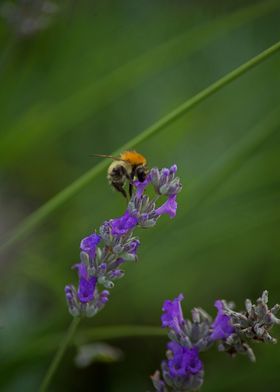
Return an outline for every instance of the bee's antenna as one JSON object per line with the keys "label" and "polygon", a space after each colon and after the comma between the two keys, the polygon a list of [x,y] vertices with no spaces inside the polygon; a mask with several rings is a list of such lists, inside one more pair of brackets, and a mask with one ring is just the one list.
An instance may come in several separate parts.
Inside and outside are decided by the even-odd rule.
{"label": "bee's antenna", "polygon": [[113,155],[99,154],[94,154],[92,155],[88,155],[91,157],[97,157],[106,158],[110,158],[117,161],[121,161],[122,159],[115,157],[111,156]]}

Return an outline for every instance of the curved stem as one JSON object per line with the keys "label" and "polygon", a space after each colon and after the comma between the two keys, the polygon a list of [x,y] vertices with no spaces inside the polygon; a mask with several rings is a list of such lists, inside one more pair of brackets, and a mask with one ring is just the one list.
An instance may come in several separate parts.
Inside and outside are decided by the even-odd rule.
{"label": "curved stem", "polygon": [[62,340],[56,353],[52,360],[52,361],[48,369],[40,386],[39,391],[42,392],[46,391],[55,373],[66,350],[68,345],[72,339],[80,321],[80,317],[75,317],[72,321],[69,326],[66,334]]}
{"label": "curved stem", "polygon": [[[280,40],[278,42],[224,76],[191,98],[169,113],[118,149],[111,155],[117,155],[124,150],[133,148],[141,142],[146,140],[160,131],[169,125],[180,117],[227,85],[247,72],[280,50]],[[6,241],[0,246],[0,252],[10,246],[25,235],[29,233],[43,221],[47,216],[72,197],[81,189],[88,184],[95,177],[106,168],[107,162],[104,160],[79,178],[52,198],[46,203],[23,221],[13,232],[9,234]]]}

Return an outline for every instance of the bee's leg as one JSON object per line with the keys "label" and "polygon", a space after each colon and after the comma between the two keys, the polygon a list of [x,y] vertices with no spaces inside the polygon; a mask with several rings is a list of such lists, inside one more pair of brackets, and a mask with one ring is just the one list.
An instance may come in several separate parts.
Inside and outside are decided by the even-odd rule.
{"label": "bee's leg", "polygon": [[128,199],[128,197],[125,190],[124,191],[123,184],[116,182],[112,182],[111,184],[116,190],[117,191],[121,193],[125,198],[126,199]]}
{"label": "bee's leg", "polygon": [[131,181],[129,183],[129,193],[130,199],[132,196],[133,185]]}
{"label": "bee's leg", "polygon": [[137,168],[133,167],[132,171],[128,179],[129,181],[129,193],[131,199],[132,196],[133,186],[133,182],[135,175],[135,169]]}

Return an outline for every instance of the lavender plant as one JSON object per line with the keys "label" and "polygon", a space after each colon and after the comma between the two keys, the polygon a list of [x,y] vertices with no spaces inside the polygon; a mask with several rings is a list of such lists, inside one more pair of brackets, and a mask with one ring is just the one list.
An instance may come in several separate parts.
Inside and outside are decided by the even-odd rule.
{"label": "lavender plant", "polygon": [[[173,165],[170,169],[165,168],[160,170],[157,168],[152,168],[144,182],[134,181],[135,190],[124,214],[120,217],[106,221],[102,224],[97,233],[92,233],[81,241],[80,250],[80,262],[72,267],[78,271],[79,283],[77,290],[72,284],[65,287],[66,298],[69,310],[72,316],[77,317],[82,316],[91,317],[101,310],[107,302],[109,298],[109,290],[113,288],[116,281],[124,276],[124,272],[122,268],[125,262],[134,262],[138,260],[137,251],[141,241],[134,235],[134,231],[137,227],[148,228],[155,226],[160,216],[167,213],[171,218],[175,217],[177,206],[176,198],[182,187],[179,179],[176,175],[177,170],[177,166]],[[151,184],[155,193],[154,197],[151,200],[145,193],[146,187]],[[162,197],[168,197],[165,202],[157,207],[157,200]]]}
{"label": "lavender plant", "polygon": [[[123,266],[125,262],[134,262],[138,260],[137,251],[141,241],[134,235],[134,231],[137,227],[148,228],[155,226],[160,216],[167,214],[171,218],[175,217],[177,208],[176,198],[182,187],[179,177],[176,176],[178,166],[174,165],[169,168],[160,169],[156,168],[151,169],[144,182],[134,181],[134,191],[124,214],[120,217],[106,221],[100,226],[99,230],[82,239],[80,246],[80,262],[72,267],[78,271],[79,282],[77,289],[72,285],[66,285],[65,290],[66,299],[69,311],[74,318],[44,378],[40,388],[40,392],[46,391],[52,377],[62,357],[64,352],[78,325],[79,321],[82,317],[93,317],[102,309],[108,301],[110,292],[116,281],[124,276]],[[151,185],[155,193],[152,199],[145,193],[146,188]],[[162,204],[158,205],[158,201],[162,197],[166,199]]]}
{"label": "lavender plant", "polygon": [[169,392],[198,391],[204,382],[204,367],[199,353],[207,350],[216,342],[220,351],[224,351],[233,356],[239,353],[248,355],[250,361],[255,361],[255,356],[250,344],[255,341],[266,343],[277,343],[276,339],[270,335],[271,328],[276,324],[280,324],[280,320],[276,316],[280,306],[276,305],[269,309],[268,304],[268,292],[264,291],[254,305],[248,298],[245,302],[245,310],[238,312],[233,310],[235,304],[220,300],[216,300],[217,315],[214,322],[206,311],[200,308],[193,308],[192,313],[192,320],[184,319],[181,304],[183,297],[181,293],[174,301],[166,300],[163,305],[163,314],[161,318],[163,328],[169,328],[168,334],[170,341],[167,345],[166,359],[161,362],[161,373],[157,370],[151,378],[156,392]]}

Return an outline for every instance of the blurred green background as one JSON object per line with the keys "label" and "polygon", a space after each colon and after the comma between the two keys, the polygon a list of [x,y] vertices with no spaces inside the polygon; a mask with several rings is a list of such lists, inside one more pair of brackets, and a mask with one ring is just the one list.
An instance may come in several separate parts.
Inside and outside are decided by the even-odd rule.
{"label": "blurred green background", "polygon": [[[30,11],[31,2],[16,1],[17,9],[1,1],[0,42],[0,118],[1,238],[5,241],[13,230],[30,214],[100,161],[89,156],[94,153],[111,153],[186,100],[225,74],[276,42],[280,36],[280,1],[186,0],[61,1],[56,4],[34,1],[38,6]],[[138,233],[141,239],[138,264],[126,265],[126,275],[112,291],[110,302],[96,318],[82,321],[75,342],[92,343],[100,340],[123,350],[123,358],[115,363],[94,363],[81,370],[74,363],[76,346],[69,347],[49,391],[152,391],[149,375],[158,368],[165,352],[166,336],[121,336],[109,337],[115,326],[160,326],[162,300],[185,293],[184,310],[187,317],[192,306],[202,306],[214,316],[213,304],[216,298],[233,299],[240,308],[245,298],[257,298],[265,288],[269,290],[271,303],[279,302],[280,154],[280,57],[277,53],[136,148],[147,157],[150,167],[177,164],[184,188],[178,199],[178,213],[174,221],[165,216],[154,229]],[[1,253],[0,351],[1,363],[0,391],[32,391],[37,389],[62,335],[71,320],[65,304],[64,285],[78,282],[71,265],[78,261],[80,240],[107,219],[121,215],[125,208],[124,199],[109,188],[104,171],[86,186],[42,221],[40,226]],[[280,346],[256,345],[257,364],[251,364],[245,356],[233,359],[213,350],[202,355],[206,373],[203,391],[279,391]],[[103,335],[94,337],[96,327]]]}

